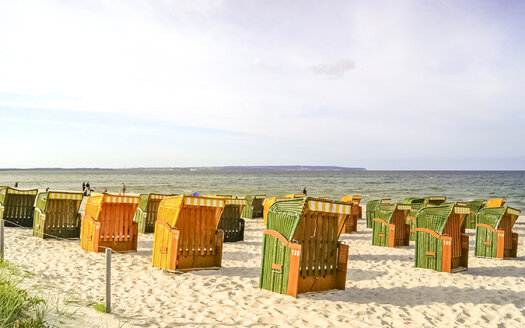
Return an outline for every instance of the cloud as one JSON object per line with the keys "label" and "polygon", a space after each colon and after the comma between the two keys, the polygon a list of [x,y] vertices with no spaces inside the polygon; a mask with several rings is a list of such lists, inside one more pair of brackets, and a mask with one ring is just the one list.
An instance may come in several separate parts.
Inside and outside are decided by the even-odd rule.
{"label": "cloud", "polygon": [[327,76],[328,78],[335,79],[343,78],[345,73],[355,68],[355,64],[353,60],[346,59],[342,59],[335,62],[329,63],[324,63],[316,65],[310,67],[311,71],[316,75]]}

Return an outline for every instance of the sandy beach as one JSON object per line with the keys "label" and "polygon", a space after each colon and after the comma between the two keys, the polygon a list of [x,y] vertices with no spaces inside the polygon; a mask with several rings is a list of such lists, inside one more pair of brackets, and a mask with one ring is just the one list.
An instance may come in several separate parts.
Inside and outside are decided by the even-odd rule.
{"label": "sandy beach", "polygon": [[[263,224],[261,219],[246,220],[245,242],[225,243],[221,270],[208,270],[181,274],[164,272],[150,266],[153,234],[139,235],[138,253],[114,254],[112,262],[112,314],[98,313],[93,308],[93,303],[104,303],[105,283],[105,258],[103,253],[89,253],[82,250],[78,240],[43,240],[31,236],[31,231],[18,228],[5,228],[6,258],[28,274],[24,286],[51,299],[65,299],[69,305],[61,305],[63,311],[76,312],[70,317],[61,317],[55,324],[61,327],[170,327],[177,326],[202,327],[244,326],[249,327],[376,327],[380,326],[403,327],[443,327],[448,326],[525,327],[525,217],[521,215],[514,229],[520,236],[517,259],[508,260],[482,259],[474,257],[474,231],[468,231],[470,236],[469,271],[449,274],[414,267],[414,246],[393,249],[371,246],[371,229],[366,228],[365,220],[359,220],[358,232],[340,237],[350,246],[346,289],[317,293],[300,294],[297,299],[258,289]],[[50,319],[57,315],[50,312]]]}

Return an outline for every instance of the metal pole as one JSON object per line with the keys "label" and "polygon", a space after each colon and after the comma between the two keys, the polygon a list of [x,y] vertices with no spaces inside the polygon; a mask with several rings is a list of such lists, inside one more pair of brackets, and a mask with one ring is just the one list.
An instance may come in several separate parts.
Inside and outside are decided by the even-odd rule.
{"label": "metal pole", "polygon": [[106,249],[105,253],[106,257],[106,294],[105,301],[106,313],[111,313],[111,249],[107,248]]}
{"label": "metal pole", "polygon": [[0,260],[3,261],[4,257],[4,220],[2,219],[0,219]]}

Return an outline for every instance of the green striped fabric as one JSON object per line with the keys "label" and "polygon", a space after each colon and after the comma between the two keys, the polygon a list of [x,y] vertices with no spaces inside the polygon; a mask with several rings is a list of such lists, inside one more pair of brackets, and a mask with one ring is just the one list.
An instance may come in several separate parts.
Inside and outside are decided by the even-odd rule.
{"label": "green striped fabric", "polygon": [[437,206],[428,206],[423,208],[418,211],[416,221],[416,227],[429,229],[435,232],[439,235],[441,235],[446,224],[449,216],[456,203],[447,203]]}
{"label": "green striped fabric", "polygon": [[274,230],[278,232],[290,241],[294,233],[303,211],[305,207],[306,198],[298,198],[294,199],[289,199],[279,200],[273,203],[268,211],[267,226],[269,230]]}

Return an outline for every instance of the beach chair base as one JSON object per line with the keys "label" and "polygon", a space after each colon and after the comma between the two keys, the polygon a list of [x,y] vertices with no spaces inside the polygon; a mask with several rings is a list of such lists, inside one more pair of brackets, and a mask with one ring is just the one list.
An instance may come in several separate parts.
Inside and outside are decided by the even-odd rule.
{"label": "beach chair base", "polygon": [[224,242],[236,242],[244,240],[245,220],[240,218],[223,218],[219,221],[218,228],[222,230],[224,234]]}
{"label": "beach chair base", "polygon": [[[101,223],[86,215],[84,215],[82,222],[81,248],[87,251],[94,252],[105,252],[105,248],[111,248],[113,251],[122,253],[129,252],[137,252],[138,226],[137,222],[132,222],[131,235],[125,236],[112,236],[113,238],[107,238],[104,240],[100,233],[100,227]],[[118,241],[114,239],[118,237]]]}
{"label": "beach chair base", "polygon": [[33,218],[12,218],[6,217],[8,218],[2,218],[4,219],[4,223],[6,227],[33,227]]}
{"label": "beach chair base", "polygon": [[336,268],[332,271],[320,272],[311,273],[307,272],[301,272],[301,254],[302,249],[301,245],[293,242],[289,242],[280,234],[274,230],[264,230],[263,251],[263,259],[262,268],[259,285],[260,288],[295,297],[300,293],[317,292],[337,289],[344,290],[346,283],[347,266],[348,258],[348,245],[338,243]]}
{"label": "beach chair base", "polygon": [[214,247],[213,251],[209,249],[196,249],[194,244],[191,248],[185,248],[184,245],[178,245],[181,243],[179,230],[175,228],[171,228],[165,221],[157,220],[153,247],[152,266],[158,268],[172,271],[187,272],[187,271],[217,269],[221,267],[223,247],[223,241],[224,235],[222,230],[217,230],[215,237]]}

